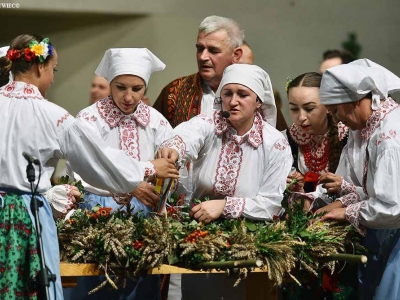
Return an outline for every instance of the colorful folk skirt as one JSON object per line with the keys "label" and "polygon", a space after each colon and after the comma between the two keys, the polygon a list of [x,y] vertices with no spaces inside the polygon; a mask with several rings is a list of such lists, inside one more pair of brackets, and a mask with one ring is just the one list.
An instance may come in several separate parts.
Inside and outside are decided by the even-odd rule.
{"label": "colorful folk skirt", "polygon": [[[40,269],[40,259],[37,249],[37,243],[36,230],[33,221],[33,217],[29,207],[31,195],[8,191],[5,193],[0,193],[0,299],[40,299],[32,284],[32,278],[34,278]],[[51,283],[49,290],[51,299],[63,300],[59,264],[59,255],[58,242],[55,224],[52,215],[50,206],[43,196],[38,196],[45,203],[39,210],[39,217],[41,224],[43,245],[46,265],[51,272],[57,276],[56,284]]]}

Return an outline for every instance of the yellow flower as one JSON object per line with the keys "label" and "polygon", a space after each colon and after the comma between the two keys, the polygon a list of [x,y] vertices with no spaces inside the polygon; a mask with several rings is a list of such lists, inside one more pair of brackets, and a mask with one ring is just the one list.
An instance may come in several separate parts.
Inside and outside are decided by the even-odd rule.
{"label": "yellow flower", "polygon": [[36,44],[32,46],[30,50],[34,53],[35,53],[36,56],[39,56],[43,54],[44,50],[42,45],[40,44]]}

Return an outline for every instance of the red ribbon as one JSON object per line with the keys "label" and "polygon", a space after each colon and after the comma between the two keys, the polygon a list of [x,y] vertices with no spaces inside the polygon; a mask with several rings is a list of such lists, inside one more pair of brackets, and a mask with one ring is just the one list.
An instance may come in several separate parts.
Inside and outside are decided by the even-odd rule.
{"label": "red ribbon", "polygon": [[320,175],[316,173],[309,171],[304,176],[304,182],[309,182],[314,185],[314,190],[315,190],[318,184],[318,180]]}

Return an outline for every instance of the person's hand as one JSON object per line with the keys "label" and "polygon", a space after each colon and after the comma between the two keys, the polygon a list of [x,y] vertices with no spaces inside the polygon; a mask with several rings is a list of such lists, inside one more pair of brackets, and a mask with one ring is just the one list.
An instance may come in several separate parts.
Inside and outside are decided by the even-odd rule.
{"label": "person's hand", "polygon": [[225,207],[226,202],[225,198],[220,200],[211,200],[203,202],[197,205],[192,208],[189,214],[189,216],[193,217],[199,221],[206,223],[208,223],[219,218],[221,215]]}
{"label": "person's hand", "polygon": [[319,214],[325,212],[329,212],[333,210],[334,209],[339,208],[343,208],[343,205],[341,201],[335,201],[319,209],[315,212],[315,214]]}
{"label": "person's hand", "polygon": [[309,212],[311,204],[312,201],[310,199],[306,198],[304,198],[303,211],[307,213],[308,212]]}
{"label": "person's hand", "polygon": [[146,182],[143,181],[139,183],[138,188],[134,190],[134,191],[130,193],[135,197],[141,202],[147,206],[149,206],[153,208],[156,208],[160,200],[160,195],[155,191],[155,187],[152,185]]}
{"label": "person's hand", "polygon": [[72,196],[73,197],[72,202],[74,202],[74,203],[80,200],[81,198],[81,194],[78,188],[75,186],[70,185],[69,188],[70,186],[70,192]]}
{"label": "person's hand", "polygon": [[[287,185],[291,185],[287,188],[291,191],[294,192],[304,192],[304,188],[303,190],[304,184],[304,176],[299,172],[297,171],[292,174],[289,174],[286,181],[287,181]],[[291,184],[293,180],[296,180],[296,182],[292,184]]]}
{"label": "person's hand", "polygon": [[342,177],[339,175],[329,172],[323,174],[319,177],[318,184],[324,184],[323,186],[327,191],[329,193],[334,193],[334,194],[338,193],[341,186],[342,181]]}
{"label": "person's hand", "polygon": [[330,220],[339,221],[346,221],[345,212],[346,212],[346,208],[335,208],[329,212],[321,218],[321,221],[326,221]]}
{"label": "person's hand", "polygon": [[165,158],[162,158],[151,161],[153,164],[156,171],[156,174],[157,178],[169,178],[178,179],[179,177],[179,172],[177,168],[174,163],[174,160]]}
{"label": "person's hand", "polygon": [[172,148],[162,148],[157,151],[156,159],[162,158],[166,158],[171,159],[175,162],[178,160],[179,156],[179,154],[177,150]]}

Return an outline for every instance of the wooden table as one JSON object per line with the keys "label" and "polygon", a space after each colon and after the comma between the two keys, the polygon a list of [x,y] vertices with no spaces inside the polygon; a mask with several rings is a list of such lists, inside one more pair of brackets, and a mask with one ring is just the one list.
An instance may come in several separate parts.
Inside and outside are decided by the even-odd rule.
{"label": "wooden table", "polygon": [[[266,270],[255,269],[255,270],[248,274],[247,280],[245,278],[246,286],[246,299],[256,300],[271,299],[271,300],[278,299],[278,289],[268,277]],[[60,263],[60,268],[63,287],[73,287],[77,286],[77,278],[81,276],[95,276],[103,274],[97,267],[96,264],[80,264]],[[161,265],[160,268],[156,268],[149,270],[148,274],[204,274],[211,273],[222,274],[225,272],[217,271],[196,271],[169,265]]]}

